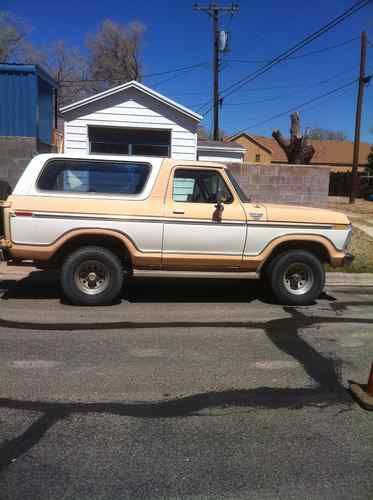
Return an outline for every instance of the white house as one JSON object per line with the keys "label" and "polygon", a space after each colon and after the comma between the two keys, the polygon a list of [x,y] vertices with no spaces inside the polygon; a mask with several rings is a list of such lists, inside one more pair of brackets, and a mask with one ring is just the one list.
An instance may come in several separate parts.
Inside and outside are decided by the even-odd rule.
{"label": "white house", "polygon": [[69,153],[96,153],[134,155],[161,156],[184,160],[204,159],[224,162],[243,161],[245,150],[242,146],[234,143],[222,143],[211,141],[197,142],[197,128],[202,116],[164,96],[136,81],[131,81],[66,106],[60,110],[64,120],[64,152]]}
{"label": "white house", "polygon": [[246,149],[239,143],[231,141],[227,142],[208,140],[198,140],[197,145],[197,159],[201,161],[215,161],[227,163],[233,162],[238,163],[242,163],[246,152]]}

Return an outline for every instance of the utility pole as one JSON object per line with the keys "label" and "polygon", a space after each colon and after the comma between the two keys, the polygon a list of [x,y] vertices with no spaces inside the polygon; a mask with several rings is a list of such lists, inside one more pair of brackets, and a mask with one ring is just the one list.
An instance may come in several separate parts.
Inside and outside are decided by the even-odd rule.
{"label": "utility pole", "polygon": [[358,187],[358,166],[359,162],[360,140],[361,120],[365,85],[371,80],[371,76],[367,77],[366,74],[366,64],[367,42],[367,34],[365,30],[361,34],[360,70],[359,77],[359,84],[357,102],[355,124],[354,149],[353,152],[353,162],[351,180],[351,187],[349,201],[350,204],[355,203]]}
{"label": "utility pole", "polygon": [[220,46],[219,39],[220,35],[219,24],[219,19],[221,14],[226,14],[230,13],[232,15],[239,10],[238,4],[232,3],[231,6],[221,7],[214,3],[205,7],[195,4],[193,8],[196,10],[205,12],[212,18],[213,38],[213,140],[220,140],[219,125],[219,108],[220,104],[219,87],[220,56],[220,53],[224,50]]}

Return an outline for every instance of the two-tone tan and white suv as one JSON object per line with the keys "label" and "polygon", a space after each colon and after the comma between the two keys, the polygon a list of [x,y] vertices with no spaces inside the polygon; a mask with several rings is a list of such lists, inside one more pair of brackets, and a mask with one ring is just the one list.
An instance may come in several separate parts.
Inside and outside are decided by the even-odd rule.
{"label": "two-tone tan and white suv", "polygon": [[73,304],[98,305],[110,303],[120,296],[123,283],[136,270],[183,271],[183,275],[204,271],[225,273],[228,278],[231,272],[255,272],[267,281],[279,303],[309,304],[319,296],[324,286],[324,263],[335,267],[347,264],[353,258],[346,251],[351,234],[351,226],[345,215],[327,210],[251,202],[227,168],[221,164],[143,157],[103,156],[39,155],[31,161],[8,199],[2,202],[3,235],[0,244],[9,263],[31,261],[38,267],[60,269],[62,291]]}

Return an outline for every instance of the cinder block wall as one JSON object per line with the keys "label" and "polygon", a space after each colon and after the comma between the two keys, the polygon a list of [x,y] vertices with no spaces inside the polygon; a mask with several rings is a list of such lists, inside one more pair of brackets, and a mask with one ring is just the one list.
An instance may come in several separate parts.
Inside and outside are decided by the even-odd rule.
{"label": "cinder block wall", "polygon": [[228,166],[244,190],[250,196],[253,201],[263,202],[284,203],[290,203],[314,206],[326,206],[328,202],[329,182],[330,169],[326,167],[303,165],[276,164],[235,164],[233,163]]}
{"label": "cinder block wall", "polygon": [[6,180],[11,186],[13,188],[32,157],[38,154],[37,149],[37,143],[35,138],[29,137],[0,137],[0,180]]}

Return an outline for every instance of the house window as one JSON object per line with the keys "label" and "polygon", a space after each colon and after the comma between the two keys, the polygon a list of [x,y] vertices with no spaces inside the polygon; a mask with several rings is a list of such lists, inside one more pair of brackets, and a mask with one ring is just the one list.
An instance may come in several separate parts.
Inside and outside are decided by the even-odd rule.
{"label": "house window", "polygon": [[220,174],[214,171],[208,170],[200,170],[178,169],[175,173],[173,183],[173,200],[180,202],[203,203],[216,203],[219,195],[225,195],[226,203],[233,203],[233,197]]}
{"label": "house window", "polygon": [[171,130],[140,129],[134,129],[115,127],[105,127],[89,126],[88,133],[90,145],[90,152],[94,154],[134,155],[160,157],[170,157],[171,147]]}
{"label": "house window", "polygon": [[146,164],[136,163],[125,163],[106,161],[64,160],[53,160],[48,162],[41,175],[38,181],[38,186],[39,190],[59,191],[71,193],[86,193],[134,195],[141,193],[149,176],[150,170],[150,166]]}
{"label": "house window", "polygon": [[256,154],[255,157],[255,162],[260,162],[261,160],[261,155],[260,154]]}

